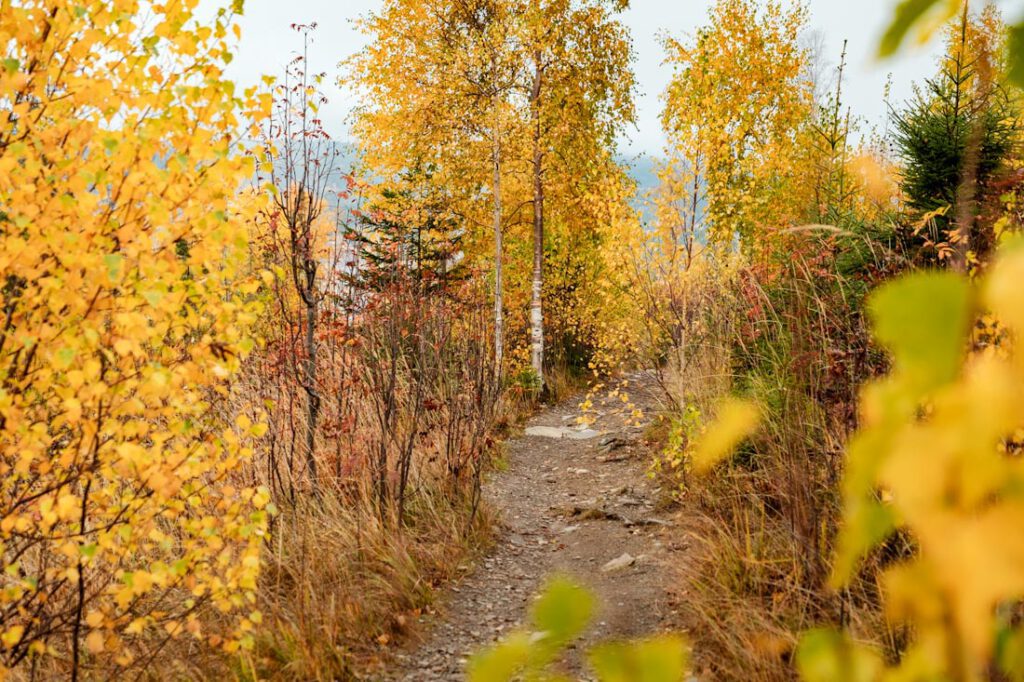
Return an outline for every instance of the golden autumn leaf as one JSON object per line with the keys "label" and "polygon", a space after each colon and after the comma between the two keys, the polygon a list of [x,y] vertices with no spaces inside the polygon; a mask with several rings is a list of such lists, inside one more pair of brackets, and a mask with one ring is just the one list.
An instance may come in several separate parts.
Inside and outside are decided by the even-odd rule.
{"label": "golden autumn leaf", "polygon": [[695,469],[701,472],[708,471],[732,454],[741,443],[755,432],[761,420],[761,409],[752,402],[736,399],[727,399],[718,406],[717,416],[714,421],[700,437],[692,452],[692,457]]}

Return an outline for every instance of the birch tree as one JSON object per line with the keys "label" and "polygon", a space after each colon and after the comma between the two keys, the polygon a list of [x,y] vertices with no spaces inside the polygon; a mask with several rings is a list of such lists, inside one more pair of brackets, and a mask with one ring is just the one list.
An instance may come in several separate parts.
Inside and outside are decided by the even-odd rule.
{"label": "birch tree", "polygon": [[477,230],[485,225],[483,217],[473,209],[483,191],[489,195],[489,228],[493,238],[494,314],[494,347],[497,371],[502,372],[505,345],[504,258],[504,233],[507,219],[503,183],[507,173],[506,148],[517,120],[510,112],[509,96],[520,80],[521,68],[515,56],[519,49],[514,5],[500,0],[459,0],[455,2],[388,0],[380,11],[369,15],[359,23],[363,31],[374,38],[369,46],[349,62],[366,104],[357,114],[356,131],[366,164],[377,174],[394,178],[410,167],[429,166],[436,168],[435,182],[451,184],[464,199],[464,218]]}
{"label": "birch tree", "polygon": [[690,229],[705,229],[711,242],[729,248],[736,240],[747,249],[757,249],[764,231],[772,225],[784,225],[797,212],[790,182],[800,170],[794,156],[797,146],[794,141],[811,113],[812,84],[806,75],[807,54],[796,39],[807,22],[807,9],[798,5],[788,9],[775,0],[760,3],[749,0],[718,0],[709,11],[709,25],[689,41],[666,39],[667,61],[675,72],[664,96],[663,125],[670,140],[666,152],[676,184],[691,197],[688,215],[695,219],[700,208],[700,224]]}
{"label": "birch tree", "polygon": [[614,146],[616,134],[634,119],[632,96],[634,77],[630,67],[633,56],[628,31],[615,16],[629,5],[623,0],[531,0],[523,16],[525,66],[523,88],[528,100],[531,149],[530,155],[533,234],[533,264],[530,307],[530,356],[532,369],[544,388],[544,332],[543,297],[545,192],[548,182],[547,171],[566,176],[579,175],[580,166],[591,164]]}

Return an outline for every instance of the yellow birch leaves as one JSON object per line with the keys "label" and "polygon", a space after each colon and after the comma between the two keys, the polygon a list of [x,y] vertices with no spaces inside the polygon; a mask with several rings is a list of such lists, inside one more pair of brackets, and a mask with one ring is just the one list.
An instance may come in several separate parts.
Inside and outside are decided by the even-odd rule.
{"label": "yellow birch leaves", "polygon": [[793,193],[785,190],[798,172],[796,136],[810,114],[812,92],[804,73],[807,56],[795,39],[806,23],[806,10],[799,5],[786,9],[776,1],[760,3],[749,0],[718,0],[709,11],[709,24],[690,41],[666,40],[667,62],[675,71],[664,97],[663,125],[668,137],[668,165],[659,174],[669,193],[661,200],[669,202],[699,192],[688,212],[697,211],[710,242],[729,246],[737,236],[747,249],[762,249],[766,229],[784,225],[795,210]]}
{"label": "yellow birch leaves", "polygon": [[252,172],[251,163],[235,149],[233,139],[243,127],[242,104],[223,75],[234,17],[224,10],[201,26],[193,14],[194,2],[151,4],[128,0],[14,0],[0,12],[0,40],[7,50],[0,78],[0,294],[0,545],[4,569],[0,582],[0,662],[9,667],[39,653],[116,651],[116,666],[128,666],[140,655],[145,637],[191,635],[235,647],[244,635],[230,624],[224,633],[204,633],[195,619],[206,604],[227,613],[251,608],[259,539],[265,528],[262,495],[230,484],[246,456],[252,429],[238,429],[216,411],[227,380],[253,342],[247,331],[258,313],[258,301],[245,293],[246,222],[233,198]]}
{"label": "yellow birch leaves", "polygon": [[[913,538],[918,551],[883,570],[882,578],[887,612],[892,621],[912,623],[915,637],[899,666],[887,669],[878,662],[848,669],[844,680],[935,679],[985,680],[994,661],[1016,680],[1020,674],[1024,637],[1006,609],[1024,596],[1024,540],[1019,531],[1024,523],[1024,468],[1019,457],[1009,455],[1007,445],[1024,422],[1024,362],[1017,343],[1024,330],[1024,252],[1018,243],[1005,250],[980,289],[951,272],[913,275],[883,287],[871,300],[877,339],[893,353],[893,372],[865,388],[862,403],[862,427],[850,444],[844,485],[845,523],[840,534],[835,580],[837,587],[852,579],[858,559],[899,529]],[[821,680],[840,658],[873,656],[834,636],[815,632],[800,653],[806,679]],[[970,322],[981,309],[989,311],[1006,326],[1002,342],[967,354]]]}

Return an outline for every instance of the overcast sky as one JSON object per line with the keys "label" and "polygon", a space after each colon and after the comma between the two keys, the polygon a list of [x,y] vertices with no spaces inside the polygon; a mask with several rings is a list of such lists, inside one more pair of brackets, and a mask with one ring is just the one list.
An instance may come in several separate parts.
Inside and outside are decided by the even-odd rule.
{"label": "overcast sky", "polygon": [[[300,37],[288,28],[291,23],[319,23],[310,59],[313,70],[327,71],[329,105],[323,113],[328,132],[337,138],[347,137],[346,117],[354,102],[353,92],[334,86],[337,63],[362,47],[366,39],[355,30],[350,20],[378,7],[381,0],[248,0],[242,22],[243,38],[230,75],[244,85],[257,82],[263,73],[280,74],[284,63],[301,47]],[[934,72],[936,46],[881,63],[872,57],[879,36],[896,0],[810,0],[811,28],[823,37],[825,53],[831,64],[837,62],[844,38],[850,41],[846,102],[871,125],[882,125],[885,118],[884,87],[889,72],[893,77],[893,99],[897,102],[909,97],[912,82]],[[671,71],[662,65],[663,53],[657,37],[666,31],[678,36],[691,35],[698,26],[706,23],[709,0],[633,0],[624,20],[632,31],[637,58],[635,66],[639,84],[637,128],[630,130],[623,150],[630,154],[658,155],[664,143],[659,123],[660,97]]]}

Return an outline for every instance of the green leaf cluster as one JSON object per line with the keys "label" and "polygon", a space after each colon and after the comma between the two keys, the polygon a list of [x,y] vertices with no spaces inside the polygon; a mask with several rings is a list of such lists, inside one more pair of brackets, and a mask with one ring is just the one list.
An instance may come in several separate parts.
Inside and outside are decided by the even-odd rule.
{"label": "green leaf cluster", "polygon": [[[469,682],[504,682],[515,679],[537,682],[557,682],[568,678],[552,670],[562,652],[585,631],[591,620],[595,604],[593,596],[585,589],[565,578],[556,578],[550,582],[535,603],[530,613],[531,631],[523,630],[512,634],[493,647],[476,654],[469,663]],[[600,682],[679,682],[684,679],[688,657],[686,642],[678,636],[666,635],[633,642],[599,644],[588,652],[588,660]]]}

